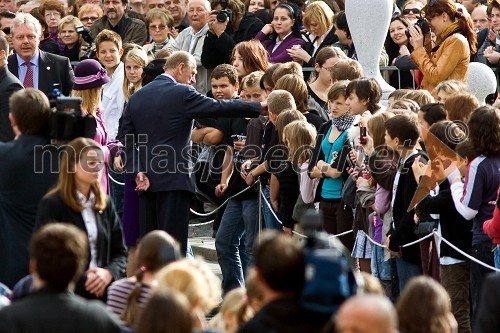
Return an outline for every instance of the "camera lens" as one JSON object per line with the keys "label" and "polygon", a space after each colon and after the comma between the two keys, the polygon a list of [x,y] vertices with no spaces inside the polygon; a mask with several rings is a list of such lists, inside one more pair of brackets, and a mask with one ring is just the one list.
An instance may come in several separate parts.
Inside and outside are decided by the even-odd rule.
{"label": "camera lens", "polygon": [[217,14],[216,18],[218,22],[223,23],[227,21],[228,17],[228,15],[226,11],[221,11]]}

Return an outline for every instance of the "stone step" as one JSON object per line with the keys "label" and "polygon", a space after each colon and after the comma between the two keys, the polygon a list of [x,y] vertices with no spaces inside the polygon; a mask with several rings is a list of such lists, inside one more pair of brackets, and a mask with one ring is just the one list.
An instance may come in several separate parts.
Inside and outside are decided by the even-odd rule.
{"label": "stone step", "polygon": [[215,248],[215,239],[211,237],[205,237],[195,237],[189,238],[189,242],[192,248],[193,252],[195,256],[201,256],[207,261],[213,261],[217,262],[217,256]]}

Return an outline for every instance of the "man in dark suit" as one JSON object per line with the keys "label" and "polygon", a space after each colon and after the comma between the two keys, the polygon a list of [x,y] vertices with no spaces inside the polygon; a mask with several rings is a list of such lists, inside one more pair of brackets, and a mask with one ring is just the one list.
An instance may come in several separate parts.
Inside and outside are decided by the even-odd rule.
{"label": "man in dark suit", "polygon": [[12,289],[16,282],[29,273],[28,243],[31,237],[35,223],[38,203],[57,179],[58,159],[57,150],[52,146],[43,147],[49,142],[43,135],[46,131],[46,126],[48,122],[49,102],[46,96],[41,92],[31,88],[16,91],[10,99],[10,121],[17,139],[6,143],[0,143],[0,198],[0,281]]}
{"label": "man in dark suit", "polygon": [[9,53],[9,45],[4,33],[0,30],[0,141],[3,142],[12,140],[14,136],[8,117],[9,111],[9,97],[16,91],[23,89],[21,82],[7,69],[7,57]]}
{"label": "man in dark suit", "polygon": [[41,27],[39,22],[30,14],[18,13],[16,17],[12,22],[11,31],[15,53],[8,57],[8,67],[11,73],[18,77],[23,84],[25,88],[32,87],[40,90],[46,94],[51,93],[55,87],[60,90],[63,95],[69,96],[73,85],[74,74],[68,58],[52,54],[39,50]]}
{"label": "man in dark suit", "polygon": [[[133,95],[126,107],[118,138],[125,144],[127,172],[132,173],[137,185],[137,191],[143,192],[139,196],[140,208],[140,230],[141,236],[154,229],[161,229],[166,231],[179,241],[185,255],[187,241],[190,198],[195,189],[191,181],[191,172],[189,151],[191,144],[190,138],[194,118],[230,117],[258,117],[262,108],[261,104],[254,102],[246,102],[238,100],[215,100],[199,94],[190,84],[194,83],[196,72],[196,62],[193,56],[184,51],[176,51],[167,60],[164,73]],[[138,146],[138,154],[133,147]]]}
{"label": "man in dark suit", "polygon": [[34,234],[30,249],[32,274],[36,291],[32,294],[0,310],[0,333],[57,332],[69,332],[76,331],[84,333],[116,333],[120,332],[118,320],[113,317],[99,301],[87,301],[75,295],[69,290],[76,279],[82,272],[87,260],[89,246],[86,234],[74,226],[56,223],[46,226]]}

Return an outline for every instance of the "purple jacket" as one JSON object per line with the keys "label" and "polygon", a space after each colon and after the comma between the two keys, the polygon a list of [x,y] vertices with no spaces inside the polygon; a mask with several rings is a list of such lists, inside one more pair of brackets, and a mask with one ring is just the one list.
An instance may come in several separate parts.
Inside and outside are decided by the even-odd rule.
{"label": "purple jacket", "polygon": [[256,40],[260,41],[265,48],[268,53],[269,57],[269,62],[274,63],[283,63],[288,62],[293,60],[288,54],[286,50],[291,48],[294,45],[298,45],[303,46],[306,42],[301,38],[297,37],[291,34],[280,44],[274,52],[272,52],[273,48],[275,47],[276,41],[275,39],[269,39],[267,34],[266,36],[261,30],[255,37],[255,41]]}

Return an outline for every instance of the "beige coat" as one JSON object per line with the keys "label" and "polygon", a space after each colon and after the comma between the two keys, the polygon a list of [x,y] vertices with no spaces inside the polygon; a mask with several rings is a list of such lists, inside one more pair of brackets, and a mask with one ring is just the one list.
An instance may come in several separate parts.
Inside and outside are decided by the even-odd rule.
{"label": "beige coat", "polygon": [[[468,68],[470,57],[470,52],[468,40],[461,33],[455,33],[443,41],[439,48],[435,52],[431,52],[431,45],[426,45],[426,47],[420,47],[414,50],[410,56],[422,73],[424,77],[420,88],[431,91],[441,82],[448,80],[457,80],[467,83]],[[455,22],[438,36],[436,43],[438,43],[451,32],[458,28],[458,22]]]}

